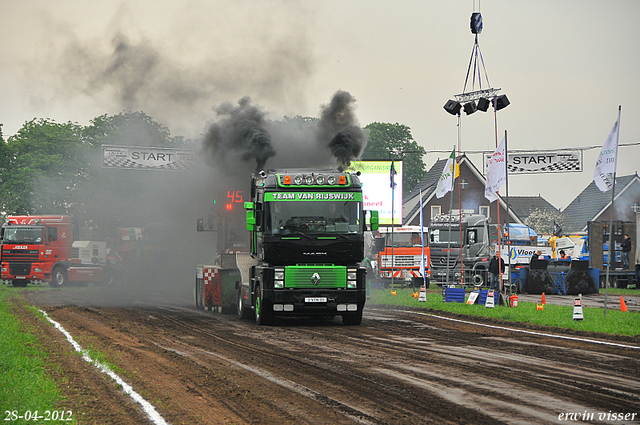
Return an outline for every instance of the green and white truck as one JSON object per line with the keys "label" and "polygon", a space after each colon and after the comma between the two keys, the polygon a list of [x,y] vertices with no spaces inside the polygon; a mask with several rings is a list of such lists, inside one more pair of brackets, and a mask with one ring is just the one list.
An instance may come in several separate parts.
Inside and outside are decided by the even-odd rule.
{"label": "green and white truck", "polygon": [[357,325],[361,323],[366,297],[366,270],[360,264],[364,257],[364,232],[369,229],[376,230],[378,226],[378,211],[372,211],[368,221],[363,206],[363,194],[358,174],[328,170],[270,170],[252,174],[250,201],[245,203],[247,229],[250,233],[250,257],[237,262],[242,278],[237,291],[237,312],[243,318],[253,316],[259,325],[272,324],[276,316],[341,316],[344,325]]}

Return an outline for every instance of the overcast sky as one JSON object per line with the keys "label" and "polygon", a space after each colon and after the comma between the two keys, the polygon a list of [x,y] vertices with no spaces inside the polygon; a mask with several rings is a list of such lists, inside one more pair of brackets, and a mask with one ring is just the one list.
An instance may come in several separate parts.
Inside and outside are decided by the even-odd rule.
{"label": "overcast sky", "polygon": [[[348,90],[357,100],[357,116],[362,127],[373,122],[401,123],[410,127],[415,140],[429,152],[424,159],[429,168],[458,142],[456,118],[443,110],[444,102],[463,91],[474,39],[469,28],[470,13],[480,10],[485,22],[479,41],[490,85],[508,96],[511,105],[497,113],[499,138],[507,131],[509,150],[584,149],[584,172],[512,176],[509,182],[510,195],[541,196],[562,209],[591,182],[596,157],[622,107],[620,143],[640,143],[640,112],[637,105],[640,92],[640,1],[634,0],[488,0],[422,1],[360,0],[276,1],[152,0],[91,2],[76,0],[0,0],[0,117],[5,139],[34,117],[86,125],[98,115],[141,110],[169,128],[174,136],[197,137],[214,117],[212,107],[247,95],[273,119],[296,115],[315,116],[337,90]],[[461,144],[463,152],[495,149],[494,114],[490,111],[461,117]],[[618,175],[634,174],[639,167],[640,145],[619,149]],[[468,155],[481,170],[481,155]]]}

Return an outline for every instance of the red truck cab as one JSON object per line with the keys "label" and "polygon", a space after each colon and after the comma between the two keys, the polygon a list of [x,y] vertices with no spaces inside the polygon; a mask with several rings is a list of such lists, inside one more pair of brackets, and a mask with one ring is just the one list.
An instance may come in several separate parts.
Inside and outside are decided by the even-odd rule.
{"label": "red truck cab", "polygon": [[2,228],[1,272],[3,284],[11,283],[15,286],[26,286],[28,282],[35,283],[49,282],[53,286],[60,286],[68,280],[68,268],[72,262],[72,247],[76,226],[71,217],[62,215],[47,215],[45,216],[8,216],[6,221]]}

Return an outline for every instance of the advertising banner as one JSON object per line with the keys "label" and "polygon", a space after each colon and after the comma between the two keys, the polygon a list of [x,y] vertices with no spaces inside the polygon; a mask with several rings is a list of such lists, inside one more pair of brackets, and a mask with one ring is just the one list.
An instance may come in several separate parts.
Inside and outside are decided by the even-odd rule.
{"label": "advertising banner", "polygon": [[[583,159],[582,150],[575,150],[571,151],[551,151],[545,152],[541,151],[527,152],[507,152],[507,170],[510,175],[519,174],[559,173],[564,172],[581,172]],[[485,154],[484,157],[485,171],[491,157],[491,155]]]}
{"label": "advertising banner", "polygon": [[[352,172],[361,171],[360,179],[362,186],[364,199],[363,204],[365,210],[377,210],[379,213],[379,225],[391,225],[392,217],[392,198],[391,179],[392,173],[391,169],[392,161],[352,161],[350,167],[346,170]],[[393,221],[397,226],[402,224],[403,183],[402,178],[403,172],[402,161],[393,161],[393,165],[396,173],[393,174],[393,181],[395,184],[395,189],[393,192]]]}
{"label": "advertising banner", "polygon": [[102,145],[103,157],[102,168],[112,168],[146,170],[160,170],[181,171],[194,169],[197,159],[195,152],[187,150],[180,150],[172,148],[129,146]]}

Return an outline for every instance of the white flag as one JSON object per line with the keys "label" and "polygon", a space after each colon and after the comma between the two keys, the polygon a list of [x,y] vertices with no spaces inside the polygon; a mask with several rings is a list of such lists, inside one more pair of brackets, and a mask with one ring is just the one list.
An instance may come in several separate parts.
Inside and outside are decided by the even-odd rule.
{"label": "white flag", "polygon": [[500,187],[506,184],[506,163],[505,140],[504,137],[492,155],[488,163],[486,175],[485,198],[492,202],[498,200],[497,191],[498,193]]}
{"label": "white flag", "polygon": [[596,163],[593,180],[598,188],[603,192],[609,191],[613,185],[612,175],[616,172],[617,153],[619,126],[619,116],[603,146]]}
{"label": "white flag", "polygon": [[[453,183],[455,179],[459,176],[459,168],[457,163],[455,160],[455,148],[454,148],[444,167],[444,168],[436,189],[436,196],[438,199],[444,197],[447,193],[453,189]],[[455,172],[453,171],[455,166]]]}

